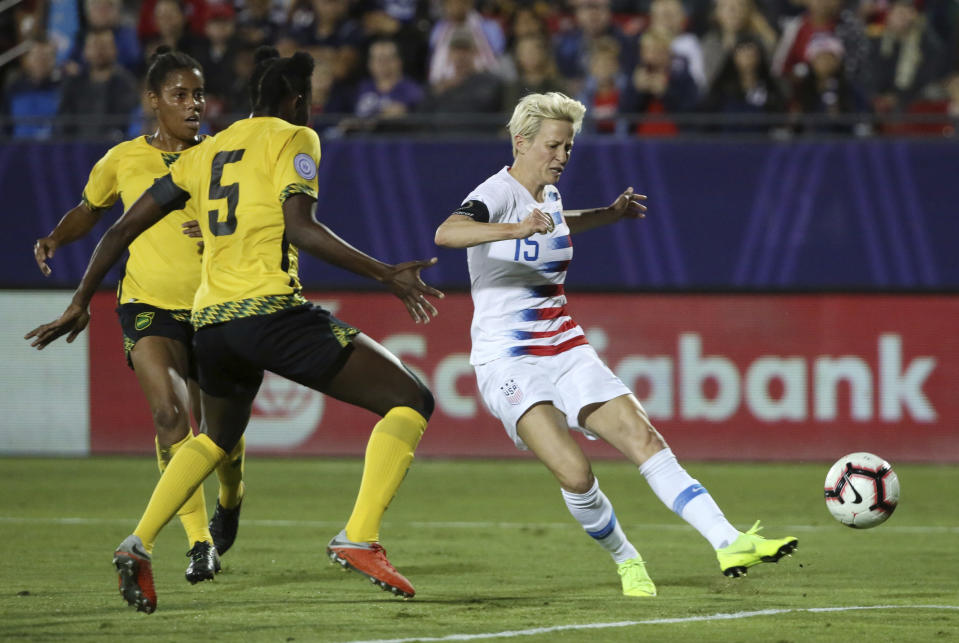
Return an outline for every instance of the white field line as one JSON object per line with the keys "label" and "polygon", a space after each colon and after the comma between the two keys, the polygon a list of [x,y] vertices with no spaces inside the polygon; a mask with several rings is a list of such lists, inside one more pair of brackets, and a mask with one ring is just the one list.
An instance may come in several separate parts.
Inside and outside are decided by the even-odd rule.
{"label": "white field line", "polygon": [[803,613],[840,612],[870,610],[912,609],[931,610],[959,610],[959,605],[876,605],[874,606],[849,606],[813,608],[772,609],[685,617],[648,619],[644,620],[578,624],[474,634],[454,634],[438,637],[425,637],[382,639],[353,641],[349,643],[401,643],[463,641],[530,636],[566,631],[610,629],[645,625],[676,624],[744,619],[760,616],[771,616],[792,613]]}
{"label": "white field line", "polygon": [[[406,526],[421,529],[493,529],[578,528],[574,521],[563,522],[451,521],[385,521],[384,525],[388,527]],[[136,518],[34,517],[0,516],[0,523],[97,526],[112,524],[135,524]],[[243,525],[254,527],[312,527],[321,528],[342,527],[343,521],[243,519]],[[883,532],[890,532],[925,534],[959,534],[959,526],[946,526],[892,525],[886,524],[881,527]],[[659,531],[685,531],[693,529],[677,519],[677,523],[657,524],[627,524],[630,531],[642,530]],[[786,525],[776,528],[783,531],[803,532],[834,531],[842,526],[828,522],[822,525]]]}

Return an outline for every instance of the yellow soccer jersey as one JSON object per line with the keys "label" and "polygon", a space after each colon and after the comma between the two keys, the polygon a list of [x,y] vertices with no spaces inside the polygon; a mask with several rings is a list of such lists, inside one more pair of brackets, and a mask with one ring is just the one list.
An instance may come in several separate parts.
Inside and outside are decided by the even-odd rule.
{"label": "yellow soccer jersey", "polygon": [[317,198],[317,166],[320,156],[319,138],[313,129],[293,125],[276,117],[255,117],[236,122],[195,153],[181,158],[170,167],[170,174],[176,185],[190,194],[190,201],[199,213],[204,242],[201,283],[193,305],[193,324],[197,327],[243,317],[270,313],[304,303],[297,271],[298,253],[286,240],[282,204],[292,194],[305,194]]}
{"label": "yellow soccer jersey", "polygon": [[[183,235],[181,224],[196,217],[192,203],[188,203],[185,210],[173,212],[140,235],[129,247],[130,254],[118,291],[118,303],[144,303],[170,310],[190,310],[200,279],[201,258],[197,250],[196,240]],[[94,165],[83,193],[83,202],[93,211],[111,207],[119,197],[126,211],[155,180],[167,174],[169,165],[181,155],[191,155],[203,142],[180,153],[167,152],[157,149],[148,143],[145,136],[115,145]]]}

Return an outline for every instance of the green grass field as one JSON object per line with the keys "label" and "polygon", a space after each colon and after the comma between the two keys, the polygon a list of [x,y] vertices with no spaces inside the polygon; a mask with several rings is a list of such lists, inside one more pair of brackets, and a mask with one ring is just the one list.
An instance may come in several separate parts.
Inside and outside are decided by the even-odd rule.
{"label": "green grass field", "polygon": [[[531,461],[416,461],[387,515],[381,536],[393,563],[413,581],[418,596],[405,602],[377,589],[359,576],[329,565],[324,544],[343,525],[351,509],[362,463],[355,460],[270,460],[251,457],[247,464],[248,492],[238,542],[224,559],[224,569],[215,582],[191,586],[183,579],[188,545],[177,521],[165,528],[153,554],[159,611],[149,616],[134,612],[120,599],[110,561],[113,548],[132,530],[156,479],[154,462],[147,458],[0,459],[0,640],[305,641],[455,640],[584,641],[959,641],[959,516],[954,495],[959,491],[959,468],[898,465],[903,499],[889,522],[868,532],[852,530],[832,521],[821,497],[826,464],[687,464],[741,530],[760,517],[769,535],[795,535],[801,542],[796,556],[754,568],[746,579],[730,580],[721,575],[713,552],[700,536],[659,503],[635,468],[622,463],[598,462],[594,468],[628,535],[642,552],[660,592],[656,599],[623,598],[613,563],[568,515],[556,486],[542,465]],[[815,608],[877,607],[873,609],[819,611]],[[207,497],[214,498],[214,482],[207,481]]]}

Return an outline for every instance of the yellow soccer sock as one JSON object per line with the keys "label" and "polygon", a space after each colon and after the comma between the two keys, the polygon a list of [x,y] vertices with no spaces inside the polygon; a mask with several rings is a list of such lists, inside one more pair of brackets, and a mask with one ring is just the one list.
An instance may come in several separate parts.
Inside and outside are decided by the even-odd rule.
{"label": "yellow soccer sock", "polygon": [[169,521],[225,456],[225,452],[221,449],[206,435],[199,435],[182,446],[171,459],[155,488],[148,505],[136,528],[133,533],[141,539],[148,553],[151,553],[159,532]]}
{"label": "yellow soccer sock", "polygon": [[242,499],[245,490],[243,482],[245,463],[245,436],[241,436],[236,445],[224,461],[217,466],[216,473],[219,483],[218,501],[221,506],[228,509],[236,507]]}
{"label": "yellow soccer sock", "polygon": [[[208,519],[202,483],[177,512],[186,534],[189,547],[199,541],[213,542],[208,527]],[[173,456],[183,447],[195,438],[191,432],[182,440],[172,445],[168,449],[161,448],[158,441],[156,442],[158,465],[161,475],[165,470]]]}
{"label": "yellow soccer sock", "polygon": [[402,481],[413,459],[415,450],[426,428],[427,420],[419,413],[410,407],[394,407],[374,427],[367,445],[363,475],[355,506],[346,527],[347,538],[354,542],[373,542],[379,539],[378,533],[383,515]]}

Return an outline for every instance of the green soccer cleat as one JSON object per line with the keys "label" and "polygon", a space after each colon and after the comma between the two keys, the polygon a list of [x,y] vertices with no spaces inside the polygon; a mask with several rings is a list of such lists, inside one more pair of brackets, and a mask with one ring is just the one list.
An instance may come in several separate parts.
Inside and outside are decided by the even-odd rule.
{"label": "green soccer cleat", "polygon": [[763,562],[775,563],[784,556],[789,555],[798,547],[798,540],[793,537],[778,539],[767,539],[757,534],[762,528],[758,519],[750,530],[740,534],[736,540],[726,547],[717,550],[717,558],[723,574],[729,577],[738,577],[746,575],[748,568]]}
{"label": "green soccer cleat", "polygon": [[624,596],[643,597],[653,597],[657,595],[657,591],[653,582],[648,575],[644,561],[641,556],[617,564],[618,572],[621,578],[623,591]]}

